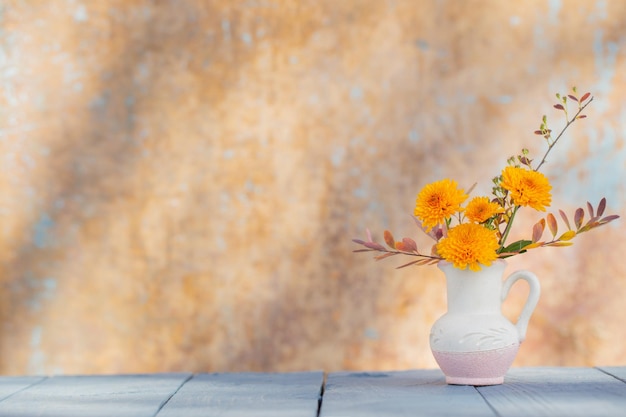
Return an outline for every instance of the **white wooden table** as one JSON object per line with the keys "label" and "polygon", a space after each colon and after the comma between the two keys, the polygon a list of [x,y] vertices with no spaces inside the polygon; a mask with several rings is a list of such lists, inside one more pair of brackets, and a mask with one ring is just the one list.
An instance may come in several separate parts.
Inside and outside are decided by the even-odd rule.
{"label": "white wooden table", "polygon": [[82,416],[131,417],[150,416],[168,417],[219,416],[323,417],[394,416],[586,416],[626,416],[626,367],[607,367],[603,368],[513,368],[508,372],[504,385],[487,387],[447,386],[440,370],[424,370],[389,372],[345,372],[325,374],[320,372],[273,374],[240,373],[224,374],[161,374],[139,375],[26,377],[0,377],[0,416],[22,417],[29,416]]}

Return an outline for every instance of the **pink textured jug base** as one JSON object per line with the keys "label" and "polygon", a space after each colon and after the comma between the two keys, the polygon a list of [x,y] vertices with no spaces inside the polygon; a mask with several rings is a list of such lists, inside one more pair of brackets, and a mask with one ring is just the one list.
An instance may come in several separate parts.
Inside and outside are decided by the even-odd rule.
{"label": "pink textured jug base", "polygon": [[504,383],[504,377],[486,378],[476,378],[454,377],[448,377],[447,375],[445,379],[447,384],[454,385],[465,385],[480,386],[499,385]]}
{"label": "pink textured jug base", "polygon": [[502,348],[491,350],[471,352],[443,352],[433,351],[433,355],[446,377],[447,384],[462,385],[472,385],[479,386],[503,384],[505,374],[513,362],[519,348],[519,344],[516,344]]}

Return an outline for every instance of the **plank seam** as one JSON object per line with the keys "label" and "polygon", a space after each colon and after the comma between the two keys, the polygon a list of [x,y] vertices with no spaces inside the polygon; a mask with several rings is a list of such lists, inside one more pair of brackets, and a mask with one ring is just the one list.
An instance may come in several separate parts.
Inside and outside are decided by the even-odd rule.
{"label": "plank seam", "polygon": [[160,412],[166,405],[182,388],[185,384],[195,376],[195,374],[190,374],[179,386],[159,407],[154,415],[154,417],[158,417],[157,416]]}
{"label": "plank seam", "polygon": [[0,399],[0,403],[10,398],[18,393],[30,388],[41,383],[46,380],[50,378],[48,377],[42,377],[41,379],[14,392],[5,397]]}
{"label": "plank seam", "polygon": [[475,391],[476,390],[483,400],[492,411],[496,417],[502,417],[502,415],[497,411],[483,394],[479,388],[479,387],[474,386]]}
{"label": "plank seam", "polygon": [[626,379],[621,378],[611,373],[610,372],[599,367],[594,367],[594,369],[598,370],[604,373],[605,374],[610,376],[622,382],[626,383]]}
{"label": "plank seam", "polygon": [[327,374],[328,373],[324,372],[322,382],[318,399],[318,404],[316,417],[320,417],[323,402],[323,398],[325,391],[325,386],[327,379]]}

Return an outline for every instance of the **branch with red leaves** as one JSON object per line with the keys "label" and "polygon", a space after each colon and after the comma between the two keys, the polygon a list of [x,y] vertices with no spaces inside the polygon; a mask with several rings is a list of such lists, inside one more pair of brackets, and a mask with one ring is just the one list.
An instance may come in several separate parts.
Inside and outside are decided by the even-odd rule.
{"label": "branch with red leaves", "polygon": [[397,255],[406,255],[419,257],[419,259],[402,265],[396,268],[399,269],[413,265],[430,265],[438,263],[442,258],[435,255],[426,255],[419,252],[416,242],[410,238],[404,238],[400,241],[396,241],[390,231],[384,230],[384,237],[385,243],[392,249],[390,250],[373,240],[369,229],[367,229],[367,240],[353,239],[354,242],[367,248],[355,250],[352,252],[381,252],[384,254],[373,257],[377,261]]}
{"label": "branch with red leaves", "polygon": [[[602,198],[595,210],[592,204],[587,201],[587,210],[589,215],[589,219],[586,223],[584,222],[585,212],[584,208],[579,208],[575,211],[573,224],[576,229],[572,229],[571,224],[569,219],[563,210],[559,210],[559,215],[567,227],[568,230],[557,237],[558,233],[558,224],[555,216],[550,212],[545,219],[542,219],[533,226],[532,236],[532,240],[520,240],[504,248],[498,257],[504,258],[525,252],[528,250],[540,247],[563,247],[573,245],[572,239],[580,234],[607,224],[619,218],[619,215],[613,215],[603,216],[606,206],[606,198]],[[551,231],[552,239],[548,241],[540,241],[546,227]]]}

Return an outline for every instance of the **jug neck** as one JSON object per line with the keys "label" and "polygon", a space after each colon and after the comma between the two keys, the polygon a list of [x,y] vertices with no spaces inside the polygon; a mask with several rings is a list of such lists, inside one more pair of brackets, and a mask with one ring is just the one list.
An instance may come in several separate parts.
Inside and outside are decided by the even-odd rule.
{"label": "jug neck", "polygon": [[482,266],[480,271],[472,271],[468,269],[462,270],[456,268],[450,263],[442,261],[438,264],[439,268],[443,271],[446,277],[447,295],[448,313],[467,313],[478,314],[501,313],[501,305],[502,277],[506,266],[506,262],[502,260],[495,260],[490,267]]}

